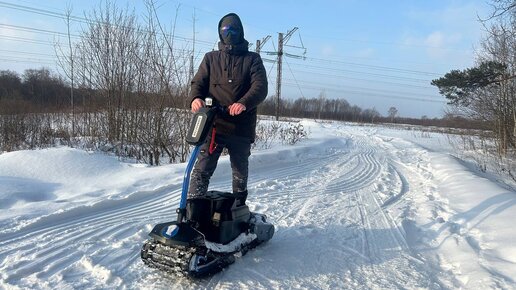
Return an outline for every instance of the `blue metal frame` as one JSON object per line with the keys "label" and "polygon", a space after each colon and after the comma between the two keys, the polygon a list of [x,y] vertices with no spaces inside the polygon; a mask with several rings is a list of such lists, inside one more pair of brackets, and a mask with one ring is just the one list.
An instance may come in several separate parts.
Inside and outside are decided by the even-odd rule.
{"label": "blue metal frame", "polygon": [[[179,207],[179,209],[183,210],[186,208],[187,198],[190,180],[190,175],[196,160],[201,147],[204,143],[194,147],[186,168],[183,180],[181,199]],[[216,112],[225,112],[227,109],[219,105],[215,105],[212,107],[207,107],[211,110],[216,110]]]}
{"label": "blue metal frame", "polygon": [[190,158],[187,165],[183,180],[181,199],[179,207],[181,209],[185,209],[186,207],[188,190],[189,188],[190,179],[190,175],[196,160],[199,152],[202,145],[196,145],[193,150]]}

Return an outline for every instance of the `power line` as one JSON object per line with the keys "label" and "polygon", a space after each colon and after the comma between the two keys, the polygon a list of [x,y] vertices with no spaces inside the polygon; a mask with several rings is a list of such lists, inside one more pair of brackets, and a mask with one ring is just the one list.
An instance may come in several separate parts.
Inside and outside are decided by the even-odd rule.
{"label": "power line", "polygon": [[[383,81],[375,79],[368,79],[349,77],[340,75],[328,74],[320,73],[311,71],[309,72],[305,71],[291,70],[292,73],[296,72],[306,73],[312,75],[317,75],[330,76],[348,79],[366,81],[370,82],[383,83],[390,85],[394,85],[399,87],[412,88],[416,88],[433,89],[433,87],[427,86],[426,87],[417,85],[397,83]],[[291,85],[299,89],[299,87],[303,88],[308,87],[303,84],[310,83],[314,84],[319,86],[311,86],[311,88],[321,89],[322,90],[330,86],[336,86],[329,83],[325,83],[309,81],[301,80],[294,79],[294,85]],[[416,94],[433,98],[437,97],[436,96],[417,93],[396,91],[392,93],[408,94],[412,95]],[[269,62],[275,64],[275,61],[263,58],[264,62]],[[381,92],[386,90],[376,90]],[[273,70],[271,69],[268,71],[270,72]],[[357,89],[363,89],[362,87]],[[341,91],[340,89],[336,91]]]}
{"label": "power line", "polygon": [[[56,35],[66,37],[68,37],[68,34],[64,32],[42,29],[24,26],[14,25],[2,23],[0,23],[0,27],[5,27],[12,30],[28,32],[32,32],[38,34]],[[193,39],[191,38],[186,37],[174,36],[174,38],[184,40],[188,42],[193,41]],[[71,37],[75,39],[80,39],[83,37],[80,35],[74,34],[70,34]],[[205,47],[207,42],[208,44],[209,42],[209,46],[212,47],[212,43],[210,42],[197,40],[196,42],[204,43]],[[137,32],[137,33],[141,34],[145,32]],[[96,39],[100,39],[100,37],[98,38],[94,38]],[[91,39],[91,36],[87,36],[90,37]]]}
{"label": "power line", "polygon": [[[322,91],[323,90],[330,91],[338,93],[342,93],[359,95],[363,97],[366,96],[379,97],[383,98],[394,99],[414,101],[424,102],[437,103],[446,103],[445,99],[441,101],[439,100],[435,100],[419,98],[414,98],[401,96],[397,96],[385,94],[377,93],[372,93],[367,91],[353,90],[348,90],[330,87],[326,87],[322,88],[323,87],[303,85],[305,89]],[[297,85],[293,83],[286,82],[285,85],[291,87],[297,87]]]}
{"label": "power line", "polygon": [[41,53],[37,53],[21,51],[8,50],[0,49],[0,52],[14,53],[17,54],[34,55],[46,56],[55,57],[55,55]]}
{"label": "power line", "polygon": [[337,78],[342,79],[355,80],[386,84],[388,85],[392,85],[406,87],[416,88],[429,89],[433,89],[433,87],[431,86],[426,86],[411,84],[398,83],[379,80],[374,78],[372,79],[359,78],[342,75],[336,74],[331,74],[312,71],[309,71],[295,70],[295,72],[300,73],[304,73],[312,75],[317,75],[327,77]]}
{"label": "power line", "polygon": [[296,83],[302,97],[304,97],[304,95],[302,90],[290,66],[287,60],[285,60],[286,64],[290,71],[294,80]]}
{"label": "power line", "polygon": [[309,60],[324,62],[335,63],[347,65],[354,66],[370,68],[383,71],[391,71],[410,74],[417,74],[429,76],[441,76],[442,74],[430,72],[421,71],[415,70],[405,69],[390,67],[374,65],[363,64],[343,61],[329,59],[315,58],[311,57],[307,57],[304,59]]}
{"label": "power line", "polygon": [[5,59],[20,60],[24,60],[45,61],[51,62],[55,60],[54,59],[44,58],[39,57],[39,58],[30,57],[22,56],[15,56],[2,54],[1,57],[3,57]]}
{"label": "power line", "polygon": [[[67,16],[64,14],[55,12],[48,10],[27,6],[0,1],[0,7],[2,7],[41,15],[48,16],[65,20]],[[128,27],[111,23],[107,23],[100,21],[91,20],[87,18],[71,15],[70,20],[77,22],[88,24],[94,24],[109,25],[113,27],[127,29],[136,29],[133,27]],[[191,38],[174,35],[173,38],[178,39],[185,41],[193,41],[193,38]],[[65,36],[69,36],[66,33],[62,32],[46,30],[41,31],[52,34],[64,34]],[[213,41],[197,40],[195,42],[202,43],[212,46]],[[144,30],[137,30],[138,33],[153,33],[155,32]],[[73,35],[74,39],[81,36]],[[8,25],[7,23],[2,25]],[[22,28],[30,29],[26,27]],[[38,30],[37,28],[32,30]]]}
{"label": "power line", "polygon": [[[40,44],[42,45],[55,46],[55,43],[49,41],[37,40],[29,38],[18,37],[14,37],[2,35],[0,35],[0,39],[4,39],[4,40],[21,42],[28,43]],[[186,50],[184,49],[173,49],[174,52],[183,52]],[[199,50],[197,50],[197,53],[202,53],[205,51]]]}
{"label": "power line", "polygon": [[[414,70],[405,69],[392,67],[373,65],[341,61],[329,59],[316,58],[310,57],[298,56],[285,53],[286,56],[293,58],[307,60],[311,60],[317,62],[331,63],[334,64],[334,63],[360,67],[369,68],[382,71],[396,72],[410,74],[418,74],[428,76],[441,76],[441,74],[437,73]],[[275,55],[278,53],[271,51],[265,51],[266,54],[271,55]]]}
{"label": "power line", "polygon": [[321,69],[326,71],[331,70],[329,71],[344,72],[356,74],[361,74],[375,76],[384,77],[394,79],[404,80],[414,82],[424,83],[428,83],[430,81],[427,79],[410,78],[408,77],[396,76],[383,74],[367,72],[352,70],[340,68],[325,67],[319,66],[310,65],[293,63],[292,65],[318,69],[321,70]]}
{"label": "power line", "polygon": [[320,39],[324,39],[335,40],[354,43],[364,43],[395,46],[398,47],[407,47],[428,48],[444,50],[449,50],[463,52],[471,52],[470,50],[462,49],[447,47],[442,47],[425,45],[411,44],[400,43],[380,41],[365,41],[353,39],[349,39],[334,37],[320,36],[319,34],[318,36],[308,35],[308,37],[305,33],[305,37]]}
{"label": "power line", "polygon": [[[23,26],[0,23],[0,27],[5,27],[13,30],[29,32],[36,32],[40,34],[60,35],[68,37],[68,34],[63,32],[54,31],[43,29],[36,28]],[[71,34],[70,36],[74,38],[80,38],[80,36],[78,35]]]}
{"label": "power line", "polygon": [[8,62],[21,63],[31,63],[31,64],[35,63],[51,65],[54,63],[52,63],[39,60],[31,60],[29,61],[25,58],[21,60],[14,59],[10,59],[0,58],[0,61]]}
{"label": "power line", "polygon": [[21,42],[35,44],[45,45],[54,46],[54,44],[48,41],[38,40],[28,38],[18,37],[12,36],[0,35],[0,39],[4,39],[4,40]]}
{"label": "power line", "polygon": [[[20,11],[28,12],[45,16],[64,19],[65,15],[61,13],[55,12],[52,11],[39,8],[36,8],[28,6],[16,4],[2,1],[0,1],[0,7],[2,7],[15,10]],[[70,16],[70,19],[79,22],[88,23],[88,20],[85,18],[74,16]]]}
{"label": "power line", "polygon": [[[309,57],[298,57],[301,59],[315,62],[324,63],[337,64],[341,64],[345,65],[365,68],[382,71],[401,73],[414,75],[415,74],[427,76],[442,76],[442,74],[430,72],[421,71],[405,69],[400,68],[383,66],[364,64],[334,60],[330,59],[317,58]],[[277,52],[265,51],[266,54],[271,55],[276,55]],[[327,67],[319,66],[321,68],[325,68]],[[290,56],[286,52],[285,55]]]}
{"label": "power line", "polygon": [[[439,97],[437,95],[433,95],[418,93],[411,92],[395,91],[384,89],[365,88],[345,85],[331,84],[318,82],[303,80],[301,80],[300,83],[305,84],[309,84],[318,85],[322,87],[329,86],[348,89],[366,89],[369,91],[384,92],[389,93],[400,94],[409,94],[417,96],[433,98]],[[294,79],[291,79],[285,78],[286,80],[295,81],[295,83],[299,83]]]}

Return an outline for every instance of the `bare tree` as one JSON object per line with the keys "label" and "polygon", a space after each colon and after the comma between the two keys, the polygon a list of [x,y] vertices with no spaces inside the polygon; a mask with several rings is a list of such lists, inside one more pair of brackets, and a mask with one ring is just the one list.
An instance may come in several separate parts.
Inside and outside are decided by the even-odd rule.
{"label": "bare tree", "polygon": [[393,107],[390,107],[388,111],[388,115],[390,119],[390,122],[394,122],[395,119],[398,113],[398,109],[396,107],[392,106]]}
{"label": "bare tree", "polygon": [[[87,20],[73,49],[69,38],[69,54],[63,49],[59,50],[62,67],[68,77],[72,79],[72,89],[75,75],[82,79],[81,89],[89,94],[88,100],[90,109],[84,116],[83,124],[89,124],[84,131],[93,137],[105,138],[105,143],[116,153],[123,156],[135,156],[150,164],[157,165],[161,163],[161,156],[168,156],[168,162],[185,161],[189,148],[185,141],[187,123],[189,118],[184,110],[187,90],[188,64],[189,51],[187,47],[180,49],[174,46],[175,22],[171,33],[161,24],[153,1],[146,1],[147,11],[144,22],[140,21],[133,11],[118,8],[115,2],[105,2],[86,16]],[[70,11],[67,19],[70,20]]]}
{"label": "bare tree", "polygon": [[433,80],[432,84],[438,86],[441,94],[445,95],[452,105],[465,116],[483,121],[491,124],[491,128],[496,135],[498,154],[506,155],[510,148],[516,148],[516,37],[516,5],[514,1],[498,0],[493,0],[492,5],[494,9],[492,15],[486,20],[482,20],[487,33],[481,42],[481,49],[478,53],[477,60],[477,66],[462,71],[453,70],[440,79]]}
{"label": "bare tree", "polygon": [[70,80],[70,98],[71,112],[72,136],[76,135],[75,134],[75,125],[76,123],[74,95],[74,61],[75,61],[73,44],[71,38],[72,37],[70,29],[72,24],[71,23],[72,12],[73,10],[71,6],[67,6],[65,13],[65,22],[67,29],[67,45],[66,49],[58,41],[55,45],[55,49],[57,56],[57,60],[58,64],[61,68],[66,77]]}
{"label": "bare tree", "polygon": [[485,19],[481,19],[481,21],[487,21],[506,16],[508,14],[513,13],[516,8],[516,1],[512,0],[492,0],[492,3],[490,4],[493,9],[492,8],[492,13]]}
{"label": "bare tree", "polygon": [[474,108],[475,112],[479,112],[481,117],[491,121],[498,137],[499,144],[498,148],[500,154],[506,154],[509,147],[516,148],[516,80],[514,76],[516,76],[516,32],[515,3],[512,1],[494,1],[494,5],[498,5],[493,14],[495,17],[490,24],[485,23],[488,32],[481,44],[482,50],[478,57],[479,62],[484,62],[493,61],[504,65],[503,73],[489,86],[482,90],[479,90],[479,101]]}

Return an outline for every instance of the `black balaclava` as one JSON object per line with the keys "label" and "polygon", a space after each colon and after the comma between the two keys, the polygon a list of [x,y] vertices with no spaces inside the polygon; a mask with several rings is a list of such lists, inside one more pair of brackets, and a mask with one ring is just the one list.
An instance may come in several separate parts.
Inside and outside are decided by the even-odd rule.
{"label": "black balaclava", "polygon": [[234,13],[230,13],[220,19],[218,28],[219,32],[219,37],[222,43],[226,45],[236,45],[241,44],[244,40],[244,32],[242,23],[238,15]]}

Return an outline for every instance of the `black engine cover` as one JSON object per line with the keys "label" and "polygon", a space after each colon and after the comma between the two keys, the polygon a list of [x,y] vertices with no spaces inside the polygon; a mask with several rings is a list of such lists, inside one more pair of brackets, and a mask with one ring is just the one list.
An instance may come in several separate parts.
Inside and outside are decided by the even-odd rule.
{"label": "black engine cover", "polygon": [[168,246],[176,245],[185,246],[192,246],[203,245],[204,241],[202,236],[196,229],[192,228],[190,224],[184,223],[179,223],[174,221],[165,223],[157,224],[149,234],[154,240]]}

